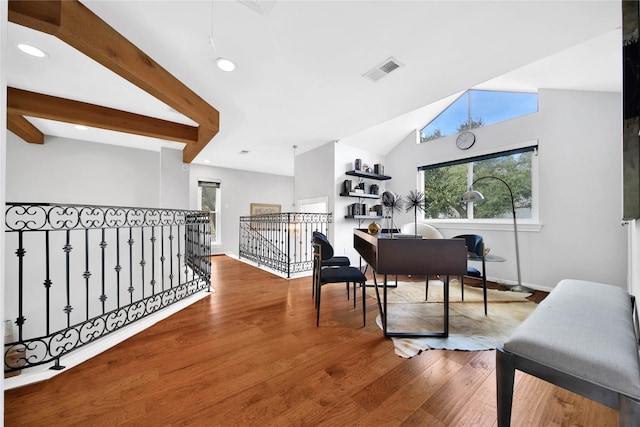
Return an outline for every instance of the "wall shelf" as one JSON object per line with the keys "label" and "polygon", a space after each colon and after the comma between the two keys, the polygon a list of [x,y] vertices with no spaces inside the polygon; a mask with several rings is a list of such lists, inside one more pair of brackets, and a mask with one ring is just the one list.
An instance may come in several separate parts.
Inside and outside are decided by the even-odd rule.
{"label": "wall shelf", "polygon": [[384,217],[380,216],[360,215],[346,215],[345,218],[348,219],[357,219],[361,220],[370,219],[372,220],[377,219],[381,219]]}
{"label": "wall shelf", "polygon": [[348,171],[347,170],[346,175],[377,180],[388,180],[392,178],[389,176],[358,170],[351,170],[353,171]]}
{"label": "wall shelf", "polygon": [[344,193],[340,193],[340,196],[349,197],[363,198],[374,199],[379,199],[381,195],[377,194],[361,193],[351,192],[347,193],[343,192]]}

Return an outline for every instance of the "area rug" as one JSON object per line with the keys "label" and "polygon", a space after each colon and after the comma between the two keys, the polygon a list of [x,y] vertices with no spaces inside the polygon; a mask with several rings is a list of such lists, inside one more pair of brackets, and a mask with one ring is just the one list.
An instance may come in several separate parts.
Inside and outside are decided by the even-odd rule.
{"label": "area rug", "polygon": [[[465,350],[472,351],[494,349],[508,338],[514,328],[518,325],[532,312],[536,304],[525,299],[532,294],[488,289],[488,316],[484,314],[482,289],[470,286],[464,288],[464,301],[462,301],[459,280],[450,280],[449,336],[445,338],[392,338],[396,354],[405,358],[410,358],[424,350],[433,349]],[[399,282],[397,288],[388,287],[388,331],[443,331],[444,325],[443,282],[438,280],[429,280],[429,299],[425,302],[425,282]],[[367,288],[367,294],[375,299],[375,288]],[[382,330],[382,324],[379,314],[376,321]],[[380,293],[382,299],[382,287]]]}

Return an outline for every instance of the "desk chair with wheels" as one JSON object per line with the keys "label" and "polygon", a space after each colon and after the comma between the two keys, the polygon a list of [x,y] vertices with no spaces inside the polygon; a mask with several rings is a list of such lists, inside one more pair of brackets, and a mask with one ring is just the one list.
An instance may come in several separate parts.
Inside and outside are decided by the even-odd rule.
{"label": "desk chair with wheels", "polygon": [[331,283],[346,283],[348,288],[348,283],[353,283],[353,304],[355,309],[356,303],[356,284],[361,284],[362,293],[363,325],[366,325],[366,297],[365,288],[366,276],[357,268],[349,266],[327,267],[322,267],[322,260],[332,258],[324,254],[330,255],[334,252],[327,240],[319,239],[314,236],[313,247],[314,251],[313,274],[313,284],[315,296],[315,304],[317,312],[317,327],[319,323],[321,304],[321,292],[324,285]]}

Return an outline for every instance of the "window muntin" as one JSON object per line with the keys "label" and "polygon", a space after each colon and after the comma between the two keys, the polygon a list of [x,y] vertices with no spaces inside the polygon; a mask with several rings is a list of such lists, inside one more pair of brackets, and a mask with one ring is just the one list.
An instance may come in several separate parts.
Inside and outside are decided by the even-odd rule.
{"label": "window muntin", "polygon": [[473,189],[478,191],[486,197],[483,201],[468,205],[460,202],[461,196],[475,180],[485,176],[495,176],[507,182],[513,193],[516,217],[522,219],[532,219],[534,210],[532,191],[532,163],[534,146],[529,148],[437,165],[422,167],[426,206],[423,219],[497,219],[512,218],[512,209],[509,191],[503,183],[494,179],[483,179],[473,185]]}
{"label": "window muntin", "polygon": [[469,90],[462,95],[420,131],[420,141],[423,142],[454,134],[459,132],[493,124],[538,111],[538,93],[507,92],[476,90]]}

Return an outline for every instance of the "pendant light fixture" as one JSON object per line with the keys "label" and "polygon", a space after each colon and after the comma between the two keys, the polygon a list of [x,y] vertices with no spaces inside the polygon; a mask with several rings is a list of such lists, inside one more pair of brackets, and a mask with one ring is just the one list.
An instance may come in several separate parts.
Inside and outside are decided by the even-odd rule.
{"label": "pendant light fixture", "polygon": [[217,67],[221,70],[226,72],[230,72],[236,70],[236,64],[231,60],[227,58],[218,56],[216,50],[214,39],[214,16],[213,5],[216,0],[212,0],[211,5],[211,33],[209,39],[209,43],[213,49],[213,53]]}

